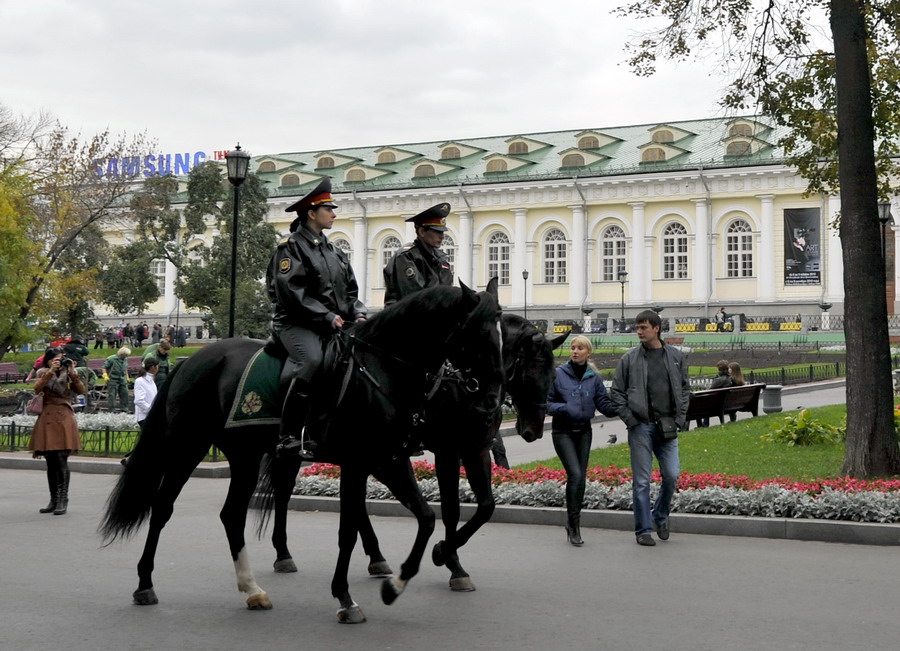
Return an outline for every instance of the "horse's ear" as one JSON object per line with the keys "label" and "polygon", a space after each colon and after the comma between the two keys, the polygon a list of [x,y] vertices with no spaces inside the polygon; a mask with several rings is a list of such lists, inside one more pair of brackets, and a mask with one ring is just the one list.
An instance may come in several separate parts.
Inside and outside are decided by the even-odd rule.
{"label": "horse's ear", "polygon": [[495,300],[499,301],[498,294],[499,277],[495,276],[490,279],[485,291],[492,296]]}
{"label": "horse's ear", "polygon": [[552,350],[556,350],[558,348],[564,343],[569,333],[564,333],[560,335],[552,338],[548,337],[549,342]]}
{"label": "horse's ear", "polygon": [[471,289],[460,279],[459,284],[462,290],[464,298],[473,299],[477,301],[477,295],[475,291]]}

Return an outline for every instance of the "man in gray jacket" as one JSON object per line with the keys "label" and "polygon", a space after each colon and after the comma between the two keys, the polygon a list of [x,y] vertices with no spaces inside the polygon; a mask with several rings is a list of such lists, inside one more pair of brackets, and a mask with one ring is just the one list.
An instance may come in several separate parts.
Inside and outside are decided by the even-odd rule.
{"label": "man in gray jacket", "polygon": [[[669,540],[669,508],[676,488],[680,470],[677,432],[686,428],[686,416],[690,394],[687,367],[681,352],[665,344],[660,338],[661,321],[657,313],[646,309],[638,314],[635,321],[640,344],[624,355],[618,364],[609,397],[627,427],[633,478],[633,507],[637,544],[653,547],[656,543],[650,534],[655,526],[659,540]],[[655,504],[650,508],[650,478],[654,453],[658,459],[662,478],[662,485]]]}

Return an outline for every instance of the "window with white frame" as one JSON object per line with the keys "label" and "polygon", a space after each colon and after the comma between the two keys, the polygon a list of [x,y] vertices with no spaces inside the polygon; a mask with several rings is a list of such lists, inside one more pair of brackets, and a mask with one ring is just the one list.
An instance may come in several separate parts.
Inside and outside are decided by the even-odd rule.
{"label": "window with white frame", "polygon": [[381,267],[384,268],[392,258],[395,252],[401,248],[401,242],[396,236],[389,236],[383,240],[381,247]]}
{"label": "window with white frame", "polygon": [[560,229],[554,228],[547,231],[543,239],[543,253],[544,283],[557,284],[566,282],[566,263],[567,247],[565,235]]}
{"label": "window with white frame", "polygon": [[601,238],[602,245],[601,250],[602,281],[618,281],[620,271],[625,271],[626,263],[626,242],[624,230],[616,224],[606,228],[603,232]]}
{"label": "window with white frame", "polygon": [[331,242],[334,246],[342,251],[347,257],[349,260],[352,256],[352,248],[349,241],[344,238],[336,238],[331,240]]}
{"label": "window with white frame", "polygon": [[157,288],[161,297],[165,295],[165,284],[166,264],[166,260],[155,260],[151,262],[151,274],[154,276]]}
{"label": "window with white frame", "polygon": [[441,249],[445,255],[446,258],[451,267],[455,267],[455,256],[457,248],[454,241],[451,236],[445,235],[441,245]]}
{"label": "window with white frame", "polygon": [[726,234],[726,274],[728,278],[749,277],[753,275],[753,260],[752,231],[750,225],[744,220],[736,220],[728,226]]}
{"label": "window with white frame", "polygon": [[688,279],[688,235],[684,226],[677,223],[671,223],[665,227],[663,234],[663,279]]}
{"label": "window with white frame", "polygon": [[510,284],[510,244],[508,236],[504,233],[500,232],[495,232],[488,238],[487,255],[487,281],[494,277],[499,277],[499,284],[506,285]]}

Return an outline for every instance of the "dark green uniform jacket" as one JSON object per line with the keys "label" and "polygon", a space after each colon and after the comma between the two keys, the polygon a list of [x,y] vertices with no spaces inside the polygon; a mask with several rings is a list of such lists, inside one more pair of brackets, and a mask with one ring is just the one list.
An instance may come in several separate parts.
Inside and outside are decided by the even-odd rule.
{"label": "dark green uniform jacket", "polygon": [[439,249],[430,247],[417,240],[406,245],[395,253],[384,269],[385,289],[385,307],[390,305],[409,295],[426,288],[442,285],[448,286],[453,284],[453,270],[444,253]]}

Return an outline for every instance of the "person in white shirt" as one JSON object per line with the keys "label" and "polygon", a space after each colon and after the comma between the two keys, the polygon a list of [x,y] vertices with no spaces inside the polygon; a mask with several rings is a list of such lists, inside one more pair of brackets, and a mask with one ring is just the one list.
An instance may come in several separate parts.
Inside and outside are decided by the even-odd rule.
{"label": "person in white shirt", "polygon": [[142,361],[142,370],[141,374],[135,382],[134,389],[135,420],[140,427],[143,423],[146,418],[148,413],[157,393],[157,387],[154,378],[159,369],[159,361],[154,357],[148,357]]}

